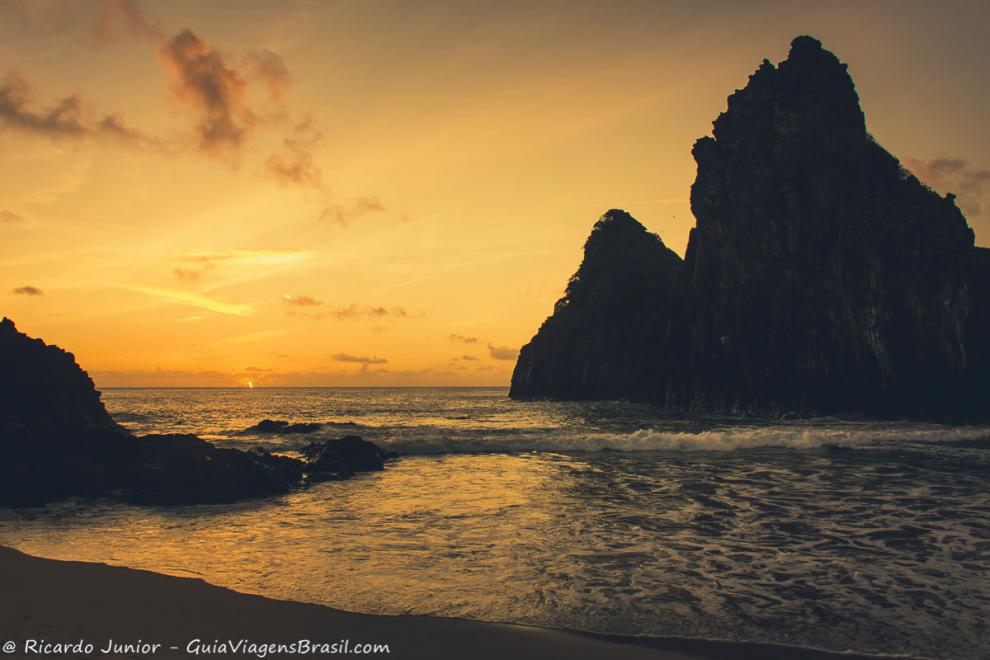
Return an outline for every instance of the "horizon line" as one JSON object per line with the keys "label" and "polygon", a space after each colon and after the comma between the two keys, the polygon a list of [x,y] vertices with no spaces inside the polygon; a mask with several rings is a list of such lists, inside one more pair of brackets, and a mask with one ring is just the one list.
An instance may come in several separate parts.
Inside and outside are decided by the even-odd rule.
{"label": "horizon line", "polygon": [[509,389],[509,385],[426,385],[392,386],[352,385],[344,386],[290,386],[256,386],[252,387],[242,386],[96,386],[100,390],[135,390],[168,389],[180,390],[189,389],[216,390],[267,390],[290,389]]}

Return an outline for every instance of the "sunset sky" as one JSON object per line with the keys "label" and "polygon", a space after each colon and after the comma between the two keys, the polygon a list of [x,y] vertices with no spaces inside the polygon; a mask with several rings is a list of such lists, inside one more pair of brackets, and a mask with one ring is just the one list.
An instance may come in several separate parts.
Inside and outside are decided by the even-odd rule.
{"label": "sunset sky", "polygon": [[777,63],[796,34],[813,34],[850,66],[873,136],[936,190],[956,193],[981,245],[990,245],[990,87],[987,83],[990,13],[986,2],[529,2],[415,1],[32,1],[0,0],[0,311],[26,332],[71,350],[100,386],[453,385],[507,385],[516,353],[546,317],[581,259],[581,247],[595,219],[611,207],[625,208],[682,255],[693,220],[687,198],[696,171],[690,148],[765,57]]}

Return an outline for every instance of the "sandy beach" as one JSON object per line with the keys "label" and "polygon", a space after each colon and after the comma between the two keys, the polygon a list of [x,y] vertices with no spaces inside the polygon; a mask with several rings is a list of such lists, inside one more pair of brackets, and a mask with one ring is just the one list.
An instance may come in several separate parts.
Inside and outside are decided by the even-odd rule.
{"label": "sandy beach", "polygon": [[[361,644],[387,644],[389,653],[360,653],[398,658],[436,659],[451,658],[499,659],[503,658],[634,659],[647,658],[671,660],[698,658],[796,658],[811,659],[868,657],[780,646],[693,640],[616,637],[541,628],[415,616],[376,616],[350,613],[316,605],[274,600],[220,588],[198,580],[98,564],[40,559],[0,546],[0,642],[9,658],[56,657],[184,658],[201,656],[248,657],[297,657],[300,653],[265,651],[266,645],[312,643],[310,658],[333,654],[327,645],[337,644],[354,655]],[[90,651],[70,648],[80,642],[93,645]],[[144,645],[136,649],[111,645]]]}

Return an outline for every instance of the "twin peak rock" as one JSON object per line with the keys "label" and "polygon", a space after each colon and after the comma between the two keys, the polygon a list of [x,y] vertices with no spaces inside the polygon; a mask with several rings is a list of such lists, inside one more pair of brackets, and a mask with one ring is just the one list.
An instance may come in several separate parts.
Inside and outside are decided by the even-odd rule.
{"label": "twin peak rock", "polygon": [[511,396],[518,398],[621,399],[648,401],[670,409],[764,415],[815,415],[844,414],[960,421],[990,418],[990,250],[974,246],[974,234],[950,195],[942,197],[924,185],[870,136],[848,68],[815,39],[804,35],[794,40],[788,58],[776,67],[765,60],[714,123],[713,136],[699,139],[693,149],[698,174],[690,193],[695,222],[683,260],[623,210],[610,210],[596,224],[584,248],[584,260],[552,313],[520,355],[512,377]]}

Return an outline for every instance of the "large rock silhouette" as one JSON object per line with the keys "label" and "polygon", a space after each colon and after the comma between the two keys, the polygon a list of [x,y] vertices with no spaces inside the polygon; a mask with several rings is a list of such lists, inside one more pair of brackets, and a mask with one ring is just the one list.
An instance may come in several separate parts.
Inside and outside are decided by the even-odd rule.
{"label": "large rock silhouette", "polygon": [[[974,236],[951,196],[941,197],[919,181],[870,137],[847,67],[810,36],[795,38],[788,58],[776,67],[765,60],[744,88],[729,96],[728,108],[714,123],[713,136],[700,139],[692,150],[699,168],[690,199],[696,219],[682,266],[654,278],[655,286],[668,294],[658,303],[640,295],[632,304],[651,307],[625,329],[630,351],[640,351],[642,362],[627,370],[607,393],[598,386],[602,373],[615,382],[613,352],[582,353],[574,336],[603,332],[618,314],[597,315],[592,308],[572,319],[560,312],[571,308],[572,287],[532,342],[522,350],[513,376],[512,397],[598,398],[604,394],[651,401],[675,409],[760,414],[858,414],[952,420],[986,418],[990,413],[990,321],[990,250],[974,247]],[[569,347],[583,366],[576,383],[558,384],[540,368]],[[611,262],[642,251],[641,241],[628,241],[609,252]],[[588,253],[579,273],[596,269]],[[624,282],[611,282],[611,291],[627,290]],[[655,247],[656,259],[665,258],[663,246]],[[636,277],[627,288],[644,288]]]}
{"label": "large rock silhouette", "polygon": [[[107,412],[91,379],[79,366],[71,353],[20,333],[9,319],[0,320],[0,421],[0,506],[32,506],[70,497],[111,497],[145,505],[197,504],[220,503],[281,494],[303,485],[309,472],[327,481],[326,469],[289,457],[217,447],[192,435],[135,437],[114,422]],[[344,453],[337,456],[338,471],[332,478],[345,478],[357,472],[382,468]],[[373,444],[357,440],[363,447],[381,452]]]}
{"label": "large rock silhouette", "polygon": [[657,334],[663,332],[671,316],[671,295],[677,288],[682,262],[678,255],[666,247],[658,236],[650,233],[625,211],[614,209],[607,212],[595,225],[584,247],[584,261],[568,284],[566,293],[532,341],[521,349],[513,377],[513,393],[571,398],[642,398],[658,379],[658,371],[664,361]]}

